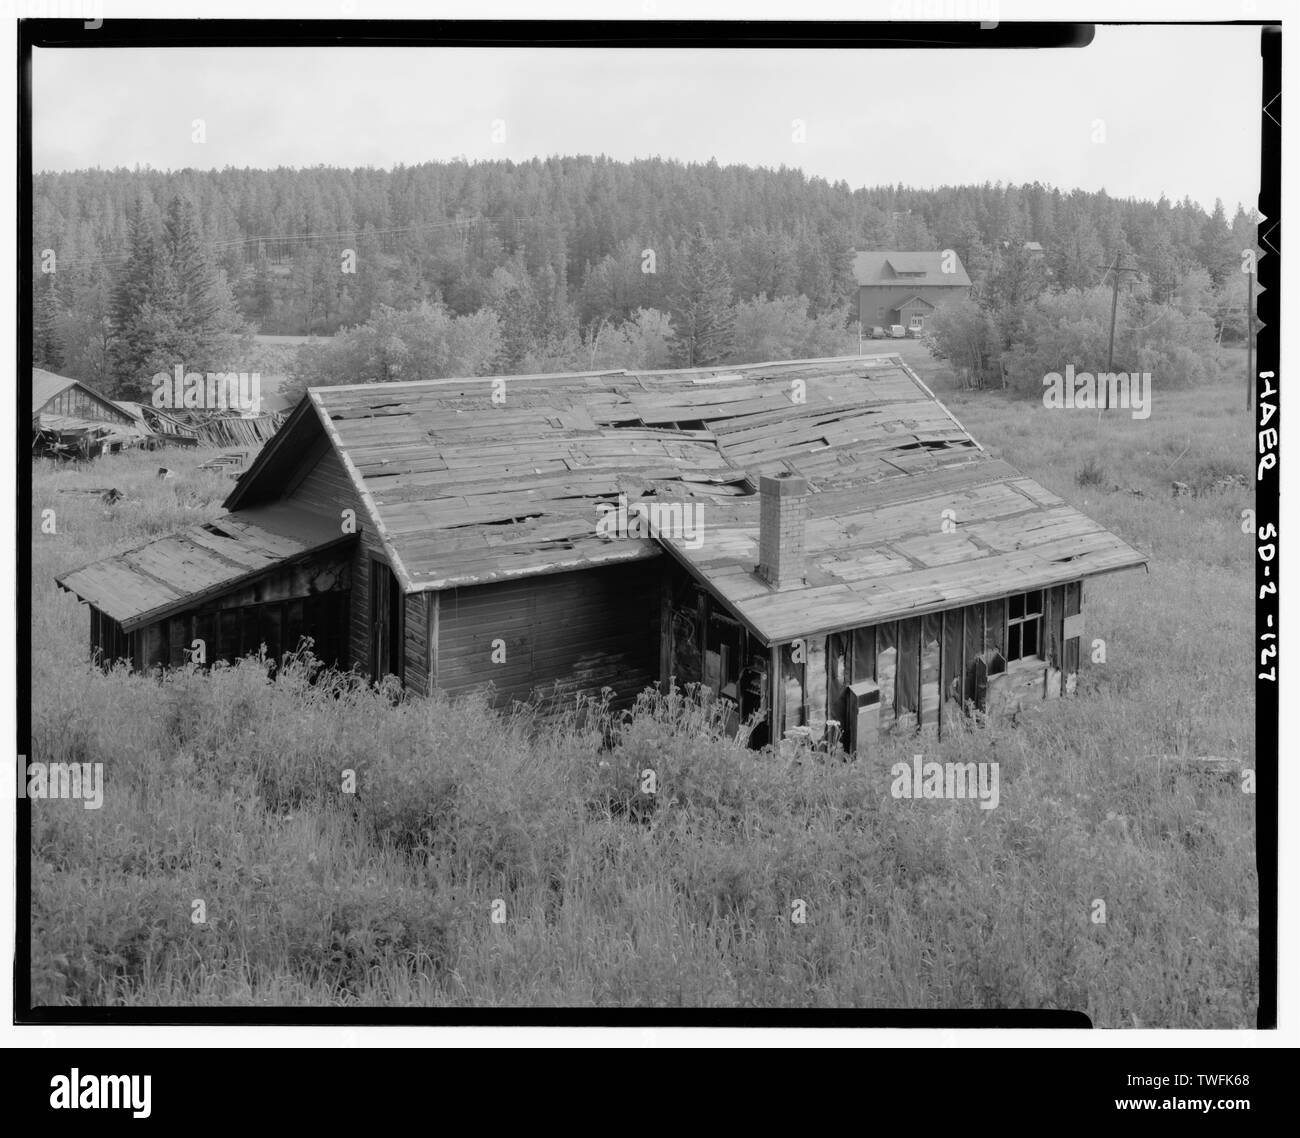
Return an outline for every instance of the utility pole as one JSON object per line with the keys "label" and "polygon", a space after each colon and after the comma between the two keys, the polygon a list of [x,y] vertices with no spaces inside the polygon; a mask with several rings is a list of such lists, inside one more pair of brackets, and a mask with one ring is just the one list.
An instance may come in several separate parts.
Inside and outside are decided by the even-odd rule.
{"label": "utility pole", "polygon": [[[1113,356],[1120,274],[1124,272],[1137,272],[1137,268],[1127,268],[1121,267],[1122,254],[1117,253],[1114,266],[1096,266],[1114,274],[1113,281],[1113,291],[1109,335],[1107,366],[1107,373],[1113,373]],[[1100,401],[1105,397],[1104,393],[1106,389],[1098,382],[1098,408],[1102,407]]]}

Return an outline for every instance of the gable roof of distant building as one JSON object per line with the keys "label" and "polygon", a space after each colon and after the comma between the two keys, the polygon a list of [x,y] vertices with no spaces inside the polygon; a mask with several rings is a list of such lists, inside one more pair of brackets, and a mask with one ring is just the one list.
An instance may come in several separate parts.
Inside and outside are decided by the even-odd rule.
{"label": "gable roof of distant building", "polygon": [[933,251],[885,251],[857,252],[854,256],[854,275],[859,286],[885,286],[899,284],[906,287],[921,286],[970,287],[971,281],[958,255],[953,251],[954,271],[949,273],[943,271],[946,250]]}
{"label": "gable roof of distant building", "polygon": [[130,413],[79,380],[33,367],[32,372],[32,414],[40,412],[49,402],[63,392],[74,387],[78,388],[93,401],[101,405],[114,419],[125,422],[133,421]]}

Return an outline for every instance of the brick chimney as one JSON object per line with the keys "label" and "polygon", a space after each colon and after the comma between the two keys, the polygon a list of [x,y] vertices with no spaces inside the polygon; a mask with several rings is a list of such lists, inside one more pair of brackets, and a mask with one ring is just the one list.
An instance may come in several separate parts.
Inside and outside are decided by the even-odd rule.
{"label": "brick chimney", "polygon": [[807,480],[787,472],[775,475],[761,475],[759,483],[760,509],[759,562],[755,572],[770,586],[778,590],[801,586],[805,581],[805,529],[807,509]]}

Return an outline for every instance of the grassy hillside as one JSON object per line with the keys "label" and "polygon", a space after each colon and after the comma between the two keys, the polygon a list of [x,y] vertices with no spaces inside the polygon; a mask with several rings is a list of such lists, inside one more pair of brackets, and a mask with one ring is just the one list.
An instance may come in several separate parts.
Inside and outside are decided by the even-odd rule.
{"label": "grassy hillside", "polygon": [[[1235,782],[1182,774],[1162,755],[1237,755],[1253,766],[1252,543],[1239,526],[1249,487],[1171,497],[1171,480],[1208,488],[1225,475],[1250,475],[1251,434],[1236,382],[1219,389],[1157,395],[1151,419],[1047,410],[987,394],[939,394],[982,443],[1153,556],[1151,570],[1114,575],[1085,585],[1086,642],[1106,640],[1107,663],[1086,666],[1078,698],[1036,705],[1014,723],[971,728],[938,744],[900,737],[870,761],[832,761],[813,753],[755,756],[724,739],[709,711],[682,697],[646,697],[609,751],[598,715],[573,716],[534,735],[526,718],[498,719],[475,700],[416,699],[394,705],[385,692],[308,685],[293,666],[269,684],[257,662],[157,680],[87,666],[87,611],[51,584],[55,573],[215,513],[229,482],[192,471],[206,455],[166,455],[180,477],[156,481],[157,455],[112,457],[80,471],[36,465],[33,510],[33,760],[104,763],[104,807],[33,801],[33,993],[38,1004],[155,1005],[1042,1007],[1083,1009],[1099,1027],[1251,1027],[1259,988],[1254,802]],[[888,766],[921,750],[927,758],[1000,762],[1000,805],[892,799]],[[68,489],[112,485],[128,496],[114,507]],[[656,795],[637,793],[637,771],[656,771]],[[57,534],[41,533],[43,508],[56,509]],[[357,794],[340,792],[347,770],[356,772]],[[1092,923],[1095,900],[1106,902],[1106,924]]]}

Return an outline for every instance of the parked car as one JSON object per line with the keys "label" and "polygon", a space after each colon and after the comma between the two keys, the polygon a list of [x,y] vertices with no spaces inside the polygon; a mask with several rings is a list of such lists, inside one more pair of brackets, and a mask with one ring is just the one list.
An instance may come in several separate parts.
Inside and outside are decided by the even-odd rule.
{"label": "parked car", "polygon": [[919,338],[923,332],[923,317],[919,316],[913,316],[909,321],[907,328],[907,335],[911,338]]}
{"label": "parked car", "polygon": [[870,329],[869,338],[872,339],[882,339],[886,338],[886,334],[885,329],[881,326],[874,326]]}
{"label": "parked car", "polygon": [[900,324],[895,324],[890,326],[889,336],[893,338],[906,338],[907,333],[904,327]]}

